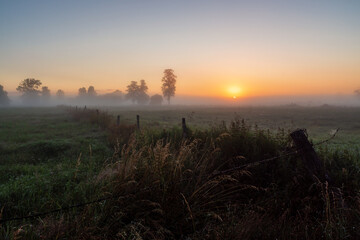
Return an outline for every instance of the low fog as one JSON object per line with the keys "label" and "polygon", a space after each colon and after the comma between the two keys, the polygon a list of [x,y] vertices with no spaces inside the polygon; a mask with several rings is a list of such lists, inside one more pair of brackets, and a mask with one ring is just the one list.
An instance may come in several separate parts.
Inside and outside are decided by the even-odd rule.
{"label": "low fog", "polygon": [[[307,107],[328,105],[335,106],[351,106],[353,107],[360,106],[360,96],[352,95],[347,95],[295,96],[252,97],[247,97],[232,99],[196,96],[176,96],[172,99],[170,104],[164,100],[160,94],[151,95],[148,100],[141,102],[137,102],[126,98],[126,95],[119,91],[119,92],[94,96],[63,96],[65,97],[50,96],[45,98],[41,96],[36,97],[32,99],[24,99],[22,96],[16,95],[9,96],[9,103],[1,106],[14,107],[47,107],[60,105],[79,106],[150,106],[172,106],[176,105],[195,106],[282,106],[286,105],[293,106],[309,106]],[[156,100],[151,100],[152,96],[157,96]]]}
{"label": "low fog", "polygon": [[164,106],[184,105],[189,106],[193,105],[200,106],[289,106],[321,106],[325,105],[338,106],[360,106],[360,90],[355,90],[352,95],[309,95],[287,96],[268,96],[227,98],[196,96],[187,96],[175,94],[176,90],[176,77],[172,69],[165,69],[162,81],[161,93],[149,94],[147,84],[145,80],[135,81],[131,81],[124,92],[120,90],[116,90],[100,95],[94,86],[82,87],[78,89],[77,94],[68,94],[64,91],[60,89],[54,91],[43,85],[41,81],[32,78],[28,78],[21,81],[15,92],[8,93],[1,84],[0,86],[0,106],[5,107],[42,107],[62,105],[79,106]]}

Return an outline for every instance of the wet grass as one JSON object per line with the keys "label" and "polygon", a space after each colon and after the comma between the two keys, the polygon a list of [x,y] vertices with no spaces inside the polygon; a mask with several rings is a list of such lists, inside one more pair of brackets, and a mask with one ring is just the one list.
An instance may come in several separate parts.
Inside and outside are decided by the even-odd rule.
{"label": "wet grass", "polygon": [[75,122],[63,110],[55,108],[18,109],[0,109],[0,202],[2,209],[4,206],[3,217],[10,216],[26,215],[30,212],[40,212],[72,202],[87,199],[86,192],[88,180],[94,177],[99,171],[107,157],[112,155],[112,151],[106,141],[106,133],[90,123]]}
{"label": "wet grass", "polygon": [[[357,125],[359,109],[297,108],[260,108],[254,109],[186,108],[144,109],[138,107],[134,109],[124,108],[113,108],[98,112],[94,109],[80,110],[62,108],[42,109],[9,109],[1,112],[1,131],[0,159],[1,171],[0,201],[2,209],[2,218],[25,215],[105,197],[113,197],[85,207],[36,219],[5,223],[1,227],[1,237],[5,239],[317,239],[355,239],[360,237],[358,226],[360,219],[360,157]],[[287,132],[298,127],[309,129],[309,135],[315,142],[330,136],[329,131],[335,128],[343,129],[335,139],[335,143],[331,142],[318,146],[316,150],[333,180],[331,184],[313,181],[302,164],[301,157],[297,155],[286,156],[266,164],[247,168],[211,177],[220,171],[279,155],[293,148]],[[180,125],[181,117],[186,117],[189,128],[187,139],[183,137]],[[136,130],[134,125],[137,113],[141,116],[141,130]],[[116,114],[121,114],[121,125],[116,126]],[[225,127],[221,121],[227,122]]]}

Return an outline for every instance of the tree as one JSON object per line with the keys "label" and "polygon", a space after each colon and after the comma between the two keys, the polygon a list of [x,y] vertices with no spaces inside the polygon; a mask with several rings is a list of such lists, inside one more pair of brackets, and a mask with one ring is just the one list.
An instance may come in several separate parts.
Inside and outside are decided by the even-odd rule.
{"label": "tree", "polygon": [[79,88],[78,92],[78,96],[81,97],[82,97],[86,96],[87,92],[85,87],[81,87],[83,88]]}
{"label": "tree", "polygon": [[360,96],[360,89],[358,89],[353,92],[358,96]]}
{"label": "tree", "polygon": [[28,78],[24,80],[23,80],[16,89],[18,91],[24,94],[22,96],[24,102],[27,103],[36,103],[36,102],[38,99],[40,91],[38,90],[41,85],[42,84],[40,80],[37,80],[33,78]]}
{"label": "tree", "polygon": [[141,80],[140,82],[139,91],[137,99],[138,104],[146,104],[149,100],[149,95],[147,93],[148,88],[146,84],[145,80]]}
{"label": "tree", "polygon": [[42,87],[42,92],[41,90],[42,97],[46,98],[50,98],[50,91],[48,87],[47,86],[43,86],[45,87]]}
{"label": "tree", "polygon": [[176,80],[177,76],[175,75],[174,74],[174,70],[172,69],[165,69],[164,71],[164,75],[162,79],[162,89],[163,95],[167,100],[170,105],[170,98],[174,96],[175,96],[176,86]]}
{"label": "tree", "polygon": [[40,91],[38,89],[41,85],[42,84],[40,80],[38,80],[31,78],[26,78],[28,79],[23,80],[16,89],[18,91],[22,93],[27,94],[32,93],[38,95]]}
{"label": "tree", "polygon": [[125,97],[126,99],[130,100],[134,103],[136,102],[139,90],[139,87],[136,81],[131,81],[130,85],[127,86],[127,93]]}
{"label": "tree", "polygon": [[60,99],[63,99],[65,95],[64,91],[60,89],[56,92],[56,97]]}
{"label": "tree", "polygon": [[95,97],[97,94],[94,87],[93,86],[89,86],[87,93],[89,97]]}
{"label": "tree", "polygon": [[149,98],[148,94],[147,93],[148,88],[146,84],[145,80],[141,80],[140,82],[140,86],[136,81],[131,81],[130,85],[127,86],[127,93],[125,97],[125,98],[130,100],[134,103],[136,102],[139,104],[144,104],[148,102]]}
{"label": "tree", "polygon": [[150,102],[149,104],[152,105],[161,105],[163,101],[163,97],[161,95],[157,94],[156,94],[152,96],[151,95]]}
{"label": "tree", "polygon": [[2,85],[0,85],[0,105],[7,105],[11,102],[10,101],[7,94],[9,94],[5,91],[4,90],[4,89]]}

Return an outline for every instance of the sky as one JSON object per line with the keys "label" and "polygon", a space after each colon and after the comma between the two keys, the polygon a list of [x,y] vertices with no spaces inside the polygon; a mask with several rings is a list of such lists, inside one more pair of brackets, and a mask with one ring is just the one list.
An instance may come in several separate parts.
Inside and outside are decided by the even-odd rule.
{"label": "sky", "polygon": [[139,81],[143,79],[147,82],[150,94],[161,93],[161,79],[165,68],[172,68],[177,76],[177,86],[176,95],[233,98],[264,96],[353,94],[360,86],[360,1],[356,0],[279,1],[191,0],[129,0],[107,1],[82,0],[42,1],[0,0],[0,84],[10,93],[16,92],[17,85],[25,78],[39,79],[54,92],[58,89],[62,89],[69,94],[75,94],[78,88],[93,85],[100,94],[117,90],[125,91],[130,81]]}

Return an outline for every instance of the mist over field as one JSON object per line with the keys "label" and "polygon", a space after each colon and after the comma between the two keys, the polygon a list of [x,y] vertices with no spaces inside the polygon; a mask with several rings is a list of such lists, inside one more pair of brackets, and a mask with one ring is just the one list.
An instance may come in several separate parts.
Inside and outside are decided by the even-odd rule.
{"label": "mist over field", "polygon": [[[160,105],[169,107],[173,105],[198,106],[232,106],[230,107],[239,106],[270,106],[297,105],[307,107],[326,105],[360,107],[360,96],[356,94],[351,95],[315,95],[306,96],[308,95],[298,96],[285,96],[247,97],[243,97],[235,99],[228,99],[199,96],[175,96],[170,106],[165,101]],[[120,97],[114,97],[101,95],[90,99],[79,99],[76,95],[70,96],[66,96],[62,99],[52,96],[48,99],[44,100],[40,99],[37,103],[30,103],[24,102],[18,94],[9,94],[10,104],[6,107],[23,107],[46,106],[68,105],[73,106],[82,106],[86,105],[91,106],[135,106],[139,105],[125,99],[125,94],[121,94]],[[154,106],[148,103],[142,105]]]}
{"label": "mist over field", "polygon": [[125,240],[251,240],[264,239],[345,240],[360,239],[360,0],[354,0],[167,0],[63,0],[59,1],[39,0],[0,1],[0,240],[39,240],[58,239],[100,240],[104,239]]}

